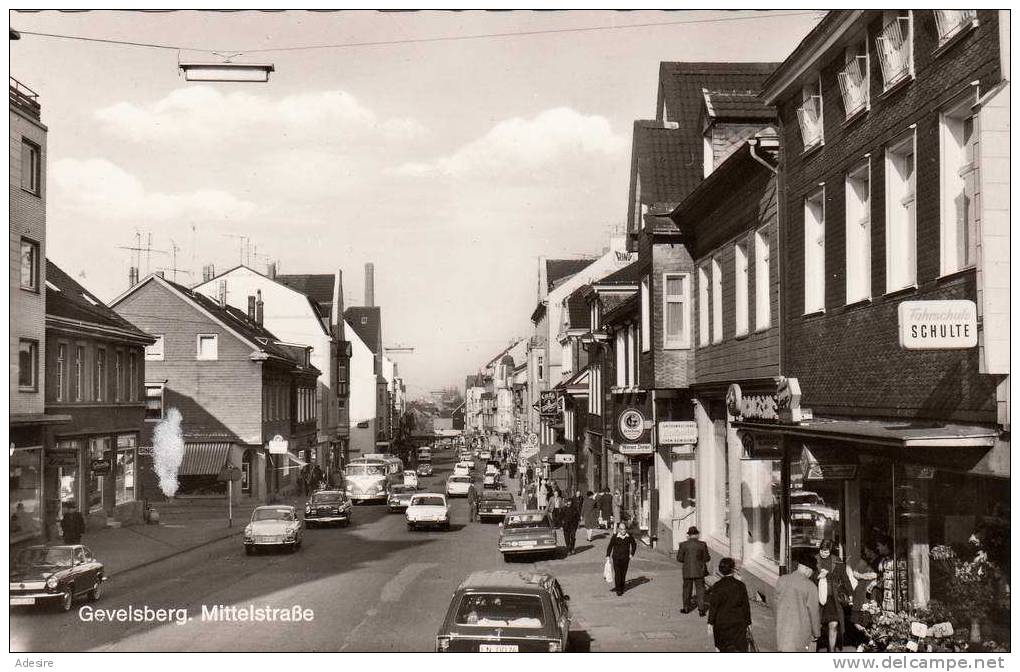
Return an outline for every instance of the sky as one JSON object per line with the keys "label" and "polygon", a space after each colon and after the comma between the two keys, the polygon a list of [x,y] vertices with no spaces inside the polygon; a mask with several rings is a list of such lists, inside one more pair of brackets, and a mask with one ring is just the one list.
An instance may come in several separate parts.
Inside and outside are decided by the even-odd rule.
{"label": "sky", "polygon": [[[47,257],[107,302],[126,290],[136,234],[167,254],[141,255],[141,273],[177,267],[179,283],[195,284],[207,263],[222,272],[244,261],[263,273],[271,259],[282,273],[324,273],[342,269],[348,306],[364,303],[364,263],[374,262],[376,304],[382,307],[384,344],[415,347],[414,353],[393,354],[412,397],[446,386],[457,385],[514,339],[531,334],[530,315],[537,301],[538,257],[569,258],[597,255],[626,221],[632,121],[654,118],[659,61],[782,61],[822,15],[789,9],[781,12],[640,11],[490,12],[10,12],[11,27],[27,31],[165,45],[175,49],[145,48],[26,35],[11,44],[11,75],[39,93],[43,122],[49,127],[47,167]],[[216,60],[221,57],[193,50],[214,50],[240,61],[273,63],[269,84],[188,83],[177,62]],[[252,50],[547,31],[569,32],[253,53]],[[657,23],[665,25],[585,31],[574,29]]]}

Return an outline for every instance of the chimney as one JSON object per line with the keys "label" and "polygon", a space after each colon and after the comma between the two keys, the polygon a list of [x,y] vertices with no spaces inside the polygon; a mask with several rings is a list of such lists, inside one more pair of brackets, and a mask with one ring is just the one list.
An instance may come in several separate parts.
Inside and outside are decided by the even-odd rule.
{"label": "chimney", "polygon": [[253,294],[248,296],[247,312],[248,318],[250,322],[254,323],[256,319],[256,298]]}
{"label": "chimney", "polygon": [[267,274],[270,279],[276,279],[277,271],[277,263],[274,261],[267,263]]}
{"label": "chimney", "polygon": [[215,277],[215,268],[213,264],[209,264],[204,266],[203,267],[203,282],[207,282]]}
{"label": "chimney", "polygon": [[139,272],[137,267],[131,266],[129,269],[129,288],[131,288],[138,284],[139,279],[138,274]]}
{"label": "chimney", "polygon": [[257,290],[256,295],[255,321],[259,326],[263,326],[263,306],[264,306],[261,293],[261,290]]}
{"label": "chimney", "polygon": [[365,264],[365,296],[364,305],[367,307],[374,307],[374,264],[370,262]]}

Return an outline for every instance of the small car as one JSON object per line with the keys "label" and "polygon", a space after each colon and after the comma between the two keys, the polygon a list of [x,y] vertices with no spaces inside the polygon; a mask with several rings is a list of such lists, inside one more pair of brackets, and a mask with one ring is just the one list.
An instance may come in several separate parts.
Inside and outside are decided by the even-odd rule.
{"label": "small car", "polygon": [[498,542],[499,551],[503,554],[504,561],[508,562],[514,557],[539,554],[556,555],[560,550],[557,532],[548,513],[542,510],[529,510],[507,513],[500,525],[500,532]]}
{"label": "small car", "polygon": [[252,514],[251,520],[244,530],[244,545],[246,554],[251,555],[259,548],[272,547],[283,547],[292,553],[301,547],[303,536],[303,526],[293,506],[285,505],[270,505],[256,507]]}
{"label": "small car", "polygon": [[467,496],[469,487],[472,485],[472,477],[465,475],[459,475],[455,473],[448,478],[446,484],[446,494],[451,497],[456,496]]}
{"label": "small car", "polygon": [[496,488],[499,482],[498,476],[493,474],[488,474],[483,477],[483,488]]}
{"label": "small car", "polygon": [[477,505],[477,515],[482,521],[489,520],[496,518],[502,520],[506,514],[514,510],[514,500],[513,496],[510,492],[499,490],[483,490]]}
{"label": "small car", "polygon": [[492,474],[494,475],[500,473],[499,465],[494,462],[488,462],[486,465],[484,474],[488,475]]}
{"label": "small car", "polygon": [[470,574],[456,590],[436,637],[436,652],[488,652],[505,653],[528,652],[563,652],[567,649],[571,619],[568,599],[554,575],[544,572],[481,571]]}
{"label": "small car", "polygon": [[453,475],[466,476],[470,474],[472,468],[469,463],[463,462],[459,462],[454,465]]}
{"label": "small car", "polygon": [[405,512],[408,529],[412,531],[424,526],[433,526],[448,530],[450,525],[450,513],[446,497],[442,494],[432,493],[421,493],[413,495]]}
{"label": "small car", "polygon": [[405,470],[403,473],[403,483],[405,486],[409,486],[417,488],[419,484],[417,471],[413,470]]}
{"label": "small car", "polygon": [[433,468],[431,462],[421,462],[417,468],[417,472],[419,476],[430,476],[433,472]]}
{"label": "small car", "polygon": [[90,550],[82,544],[48,546],[38,545],[22,549],[14,557],[10,571],[9,606],[55,605],[64,612],[71,611],[75,598],[85,595],[91,602],[100,599],[106,577],[104,565],[94,558]]}
{"label": "small car", "polygon": [[478,456],[480,460],[487,461],[491,460],[492,454],[488,449],[480,451]]}
{"label": "small car", "polygon": [[413,495],[417,494],[418,488],[407,485],[392,485],[387,500],[387,507],[390,512],[406,509]]}
{"label": "small car", "polygon": [[352,505],[351,501],[343,491],[337,490],[322,490],[312,494],[306,503],[304,514],[305,523],[307,527],[337,523],[341,523],[345,526],[350,526]]}

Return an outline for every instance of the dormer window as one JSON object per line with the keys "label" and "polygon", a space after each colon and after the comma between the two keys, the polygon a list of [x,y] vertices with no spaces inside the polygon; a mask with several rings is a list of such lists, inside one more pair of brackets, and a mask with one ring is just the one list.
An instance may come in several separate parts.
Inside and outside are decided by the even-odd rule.
{"label": "dormer window", "polygon": [[845,64],[843,68],[837,75],[845,111],[845,117],[848,119],[867,108],[869,104],[869,61],[867,51],[866,42],[862,41],[856,45],[847,49],[845,53]]}
{"label": "dormer window", "polygon": [[936,25],[939,37],[939,47],[944,44],[967,27],[976,24],[976,11],[972,9],[970,10],[934,10]]}
{"label": "dormer window", "polygon": [[885,24],[875,40],[885,89],[887,90],[912,75],[912,21],[910,12],[884,12]]}
{"label": "dormer window", "polygon": [[803,87],[802,94],[802,105],[796,110],[805,150],[821,145],[824,141],[822,114],[822,101],[820,81],[816,80]]}

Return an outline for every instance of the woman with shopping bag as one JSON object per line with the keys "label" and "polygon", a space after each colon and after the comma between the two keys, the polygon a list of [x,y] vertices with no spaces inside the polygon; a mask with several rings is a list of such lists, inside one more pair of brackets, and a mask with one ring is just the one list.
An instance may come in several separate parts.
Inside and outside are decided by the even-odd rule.
{"label": "woman with shopping bag", "polygon": [[616,532],[610,539],[606,553],[607,560],[611,560],[614,584],[614,589],[618,596],[622,596],[625,590],[626,576],[630,558],[635,555],[637,546],[636,541],[627,529],[626,525],[621,522],[617,524]]}

